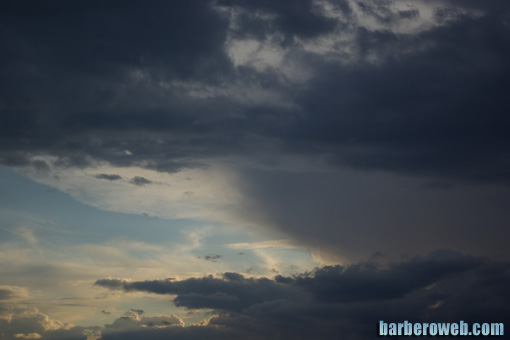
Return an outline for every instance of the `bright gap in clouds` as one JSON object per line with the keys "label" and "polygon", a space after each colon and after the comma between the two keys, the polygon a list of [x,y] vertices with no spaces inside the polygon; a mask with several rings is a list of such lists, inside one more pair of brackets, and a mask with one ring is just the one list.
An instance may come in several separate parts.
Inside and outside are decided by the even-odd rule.
{"label": "bright gap in clouds", "polygon": [[311,269],[318,265],[306,250],[286,242],[269,240],[272,233],[239,225],[233,215],[226,213],[235,203],[236,194],[222,179],[219,173],[194,170],[176,174],[162,174],[151,170],[113,168],[112,167],[52,172],[24,172],[30,179],[8,169],[0,168],[0,181],[2,185],[0,229],[0,264],[3,283],[25,292],[18,306],[36,306],[39,311],[63,322],[87,326],[110,323],[130,309],[143,309],[147,315],[176,314],[188,325],[211,317],[206,310],[189,313],[171,304],[168,298],[138,293],[126,297],[116,293],[107,294],[90,283],[100,278],[109,277],[137,280],[149,278],[167,278],[182,279],[231,271],[253,276],[287,275]]}

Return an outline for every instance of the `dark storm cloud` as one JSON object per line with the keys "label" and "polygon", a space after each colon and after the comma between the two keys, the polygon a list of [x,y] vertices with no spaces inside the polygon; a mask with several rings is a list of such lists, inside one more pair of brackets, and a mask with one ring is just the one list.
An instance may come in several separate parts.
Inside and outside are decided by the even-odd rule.
{"label": "dark storm cloud", "polygon": [[236,273],[225,273],[222,278],[205,277],[200,279],[195,278],[182,281],[165,280],[130,282],[112,279],[97,280],[96,285],[114,289],[122,289],[126,291],[143,291],[161,294],[176,294],[175,304],[192,309],[201,308],[211,308],[228,311],[239,311],[267,301],[285,299],[292,299],[312,294],[314,300],[330,303],[338,302],[347,303],[400,298],[412,292],[426,287],[449,276],[454,276],[481,265],[481,260],[446,251],[439,251],[424,257],[417,257],[409,261],[396,264],[387,269],[382,269],[375,263],[363,263],[346,267],[338,266],[328,266],[314,270],[313,272],[292,277],[276,276],[274,280],[248,278]]}
{"label": "dark storm cloud", "polygon": [[128,282],[112,279],[104,279],[96,281],[96,285],[116,289],[122,289],[126,291],[144,291],[159,294],[176,294],[177,296],[173,302],[178,306],[186,307],[190,309],[209,308],[221,310],[225,310],[240,311],[254,304],[262,302],[268,299],[277,299],[283,297],[287,297],[294,292],[272,280],[264,278],[260,279],[249,278],[245,278],[241,275],[236,273],[224,273],[222,279],[214,278],[211,275],[203,278],[193,278],[183,281],[175,281],[170,279],[164,280],[136,282]]}
{"label": "dark storm cloud", "polygon": [[[508,189],[503,185],[478,185],[464,186],[449,182],[442,185],[427,185],[427,180],[400,177],[379,173],[367,173],[351,171],[325,172],[297,172],[250,170],[242,173],[242,191],[251,198],[250,205],[245,214],[259,223],[276,227],[303,245],[311,248],[319,255],[336,254],[342,259],[355,260],[365,259],[375,252],[380,251],[391,258],[407,254],[424,253],[434,249],[449,248],[467,253],[508,258],[508,248],[505,241],[510,236],[506,221],[510,218],[510,212],[505,204],[510,199]],[[333,257],[333,261],[339,261],[339,257]]]}
{"label": "dark storm cloud", "polygon": [[[440,251],[383,268],[374,263],[360,263],[349,267],[331,266],[317,269],[312,272],[290,277],[277,276],[273,280],[248,278],[231,272],[223,278],[208,277],[179,281],[159,280],[155,281],[131,282],[110,279],[98,280],[96,284],[108,288],[176,295],[175,304],[189,308],[212,308],[219,314],[210,320],[208,328],[221,327],[228,333],[251,334],[248,338],[259,339],[268,338],[270,334],[279,334],[288,338],[304,339],[309,338],[332,339],[344,336],[349,338],[368,339],[375,338],[378,320],[400,322],[404,320],[426,322],[457,322],[463,320],[470,322],[507,322],[505,311],[510,298],[507,286],[510,282],[510,265],[506,262],[493,262],[479,258],[470,257],[447,251]],[[178,332],[194,332],[193,328],[189,328]],[[170,329],[165,333],[172,334]]]}
{"label": "dark storm cloud", "polygon": [[[219,1],[220,8],[238,12],[236,27],[229,28],[229,18],[204,0],[181,3],[128,1],[113,5],[97,1],[74,3],[62,1],[9,1],[4,3],[1,14],[2,32],[0,39],[2,51],[0,76],[2,124],[0,162],[10,166],[30,166],[29,157],[47,153],[59,157],[57,165],[86,167],[91,159],[108,161],[116,165],[141,165],[172,173],[186,167],[203,166],[201,160],[212,156],[275,153],[328,156],[332,164],[424,175],[458,177],[479,180],[507,180],[509,172],[506,151],[509,147],[506,93],[509,89],[510,35],[504,6],[491,3],[440,2],[436,13],[456,12],[455,19],[417,33],[394,33],[390,27],[404,20],[418,20],[421,14],[414,8],[403,11],[392,9],[391,2],[359,2],[333,1],[331,5],[344,14],[341,19],[329,18],[311,1]],[[236,38],[275,39],[289,58],[312,74],[305,86],[296,86],[271,71],[257,71],[248,65],[234,68],[225,50],[228,34]],[[230,96],[214,93],[199,97],[191,95],[193,89],[211,89],[231,86],[247,92],[252,84],[280,95],[295,106],[292,110],[265,104],[241,103]],[[334,61],[326,55],[304,51],[295,38],[312,40],[332,34],[350,33],[348,63]],[[353,10],[353,6],[374,17],[389,29],[373,29],[362,24]],[[462,14],[461,7],[484,10],[480,16]]]}
{"label": "dark storm cloud", "polygon": [[130,184],[131,183],[137,186],[142,186],[153,183],[153,182],[143,177],[139,176],[136,176],[130,180]]}
{"label": "dark storm cloud", "polygon": [[309,116],[295,127],[292,138],[296,143],[331,151],[332,161],[364,169],[379,169],[425,175],[443,175],[481,180],[508,179],[509,171],[505,159],[510,142],[504,131],[509,125],[505,95],[509,88],[510,66],[505,62],[510,56],[509,28],[498,15],[492,14],[479,18],[463,17],[454,23],[415,35],[403,36],[387,31],[370,31],[360,27],[357,32],[358,51],[360,60],[375,54],[380,61],[376,64],[361,62],[349,67],[332,64],[322,64],[323,69],[299,101]]}
{"label": "dark storm cloud", "polygon": [[[397,264],[389,269],[379,269],[375,264],[359,264],[344,268],[340,266],[326,267],[316,270],[310,275],[296,278],[296,285],[304,287],[315,294],[318,299],[323,301],[344,302],[354,302],[400,298],[407,294],[436,282],[450,275],[456,275],[467,270],[472,269],[478,265],[479,261],[471,258],[445,252],[436,252],[424,258],[419,257],[411,261]],[[280,280],[286,282],[285,277]]]}
{"label": "dark storm cloud", "polygon": [[378,21],[386,24],[390,24],[401,19],[410,19],[415,18],[420,16],[419,11],[415,9],[406,10],[402,11],[392,11],[388,5],[390,3],[383,1],[363,1],[365,2],[358,1],[356,5],[363,13],[370,16],[374,18]]}
{"label": "dark storm cloud", "polygon": [[[196,121],[191,114],[199,108],[187,107],[186,100],[180,100],[180,93],[174,93],[174,99],[158,85],[169,80],[194,81],[209,84],[218,82],[231,71],[230,63],[223,49],[227,23],[204,0],[176,4],[156,0],[150,4],[139,1],[129,1],[117,4],[105,4],[99,1],[72,3],[64,1],[51,1],[43,3],[35,1],[8,1],[3,3],[0,19],[2,30],[0,45],[2,49],[0,78],[2,122],[1,161],[7,165],[24,165],[31,154],[52,154],[61,158],[62,166],[83,166],[87,164],[87,156],[120,164],[132,164],[134,160],[122,152],[129,147],[135,153],[137,149],[151,148],[156,137],[151,132],[187,129]],[[177,147],[170,158],[182,156]],[[148,153],[147,158],[156,159],[155,153]]]}
{"label": "dark storm cloud", "polygon": [[123,178],[119,175],[115,174],[99,174],[95,175],[95,178],[108,180],[110,181],[114,181],[122,179]]}
{"label": "dark storm cloud", "polygon": [[[283,33],[285,37],[284,42],[291,43],[294,37],[305,38],[313,38],[332,31],[335,27],[337,23],[336,19],[329,18],[318,12],[319,8],[312,0],[308,0],[296,2],[263,0],[255,1],[240,1],[222,0],[218,2],[220,6],[241,9],[238,21],[239,26],[235,32],[236,35],[241,37],[252,36],[263,40],[268,34]],[[336,6],[346,12],[350,12],[351,8],[347,1],[335,1]],[[259,14],[269,14],[273,16],[271,19],[263,18]]]}

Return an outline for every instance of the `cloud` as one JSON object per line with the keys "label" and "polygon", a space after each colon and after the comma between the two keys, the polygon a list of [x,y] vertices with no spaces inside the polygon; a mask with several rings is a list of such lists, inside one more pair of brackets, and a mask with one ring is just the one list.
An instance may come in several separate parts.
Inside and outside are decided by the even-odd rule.
{"label": "cloud", "polygon": [[[480,260],[445,251],[440,251],[430,254],[426,257],[417,257],[410,261],[396,264],[387,269],[380,269],[373,263],[353,265],[346,268],[339,266],[330,266],[315,270],[312,274],[296,278],[296,285],[304,287],[315,294],[316,298],[325,301],[336,301],[345,303],[375,300],[381,300],[401,298],[407,294],[430,285],[450,275],[456,275],[476,267],[480,264]],[[287,283],[288,278],[281,277],[276,279]]]}
{"label": "cloud", "polygon": [[411,292],[430,285],[449,275],[455,275],[472,269],[480,265],[480,260],[447,251],[439,251],[424,257],[417,257],[409,261],[392,265],[389,269],[381,269],[374,263],[364,263],[347,267],[338,266],[328,266],[313,270],[313,272],[292,277],[276,276],[275,280],[248,278],[236,273],[224,273],[222,278],[206,277],[200,279],[192,278],[182,281],[175,281],[171,279],[139,282],[131,282],[112,279],[97,280],[96,285],[114,289],[122,289],[126,291],[142,291],[160,294],[176,294],[175,304],[192,309],[199,308],[209,308],[228,311],[234,310],[239,311],[256,304],[271,300],[288,299],[304,293],[312,293],[318,301],[346,303],[399,298]]}
{"label": "cloud", "polygon": [[161,315],[152,317],[140,318],[142,319],[125,316],[116,320],[111,324],[105,326],[100,335],[102,340],[117,339],[121,338],[126,340],[143,338],[160,339],[176,338],[189,340],[205,338],[212,339],[231,339],[232,331],[223,329],[221,326],[212,326],[202,325],[183,327],[182,320],[174,316],[169,316]]}
{"label": "cloud", "polygon": [[24,240],[29,244],[33,246],[37,244],[38,241],[36,235],[35,235],[33,230],[27,227],[23,226],[22,226],[12,231],[14,234],[18,236]]}
{"label": "cloud", "polygon": [[216,254],[211,254],[213,255],[208,255],[204,256],[204,259],[208,261],[214,262],[218,262],[216,261],[218,260],[223,256]]}
{"label": "cloud", "polygon": [[158,328],[174,326],[182,326],[184,325],[182,320],[175,316],[153,316],[149,317],[145,316],[140,317],[141,313],[138,312],[138,310],[130,310],[111,324],[105,327],[107,334],[108,330],[119,329],[123,329],[123,330],[136,328],[141,327],[154,327]]}
{"label": "cloud", "polygon": [[[493,184],[464,184],[453,181],[445,181],[447,186],[427,186],[428,179],[406,177],[380,172],[365,172],[345,170],[291,172],[252,168],[244,170],[240,175],[240,190],[248,199],[244,216],[264,226],[269,226],[289,236],[296,247],[301,246],[311,250],[316,257],[327,263],[342,263],[365,259],[378,250],[393,259],[406,254],[424,254],[434,249],[447,248],[467,253],[508,258],[507,248],[500,240],[500,235],[508,234],[504,223],[510,216],[507,208],[494,202],[505,202],[509,197],[508,186]],[[479,238],[490,238],[490,247],[479,242]]]}
{"label": "cloud", "polygon": [[[277,2],[271,1],[243,2],[239,2],[227,0],[221,0],[218,4],[227,8],[236,10],[237,24],[234,34],[238,37],[244,37],[249,36],[257,38],[261,40],[275,31],[284,35],[284,42],[289,43],[293,42],[295,38],[305,38],[310,39],[333,31],[337,23],[335,19],[327,17],[320,12],[320,7],[314,1],[308,0],[297,3]],[[338,1],[336,5],[346,12],[350,12],[350,6],[347,1]]]}
{"label": "cloud", "polygon": [[[25,8],[11,2],[2,13],[2,20],[7,24],[12,35],[1,43],[13,54],[3,56],[1,61],[11,63],[11,71],[3,71],[0,87],[7,92],[0,98],[1,108],[9,123],[9,128],[2,131],[2,144],[23,131],[34,131],[37,136],[18,150],[2,150],[2,164],[22,165],[27,163],[28,153],[52,154],[59,157],[59,165],[84,167],[89,163],[90,157],[97,159],[100,154],[113,156],[123,164],[132,164],[130,155],[136,156],[138,150],[130,140],[121,150],[119,136],[114,131],[121,125],[129,130],[148,129],[171,125],[178,129],[194,121],[183,109],[182,101],[178,99],[172,113],[162,108],[162,101],[169,93],[163,89],[154,104],[149,104],[155,93],[149,94],[153,77],[161,78],[160,90],[172,81],[201,81],[212,84],[231,71],[230,63],[222,47],[227,23],[206,1],[195,6],[158,3],[151,6],[135,1],[118,6],[103,6],[99,4],[88,4],[82,7],[58,1],[50,4],[38,5],[30,27],[13,18],[27,18]],[[48,101],[53,122],[32,121],[42,116],[42,100]],[[179,168],[184,162],[173,161],[172,156],[165,165],[166,169]],[[40,77],[49,72],[54,76],[50,86],[46,86]],[[29,84],[41,94],[34,97],[24,86]],[[22,45],[32,45],[33,55],[17,47]],[[98,154],[92,155],[85,144],[94,145]],[[143,118],[138,113],[146,112],[148,103],[151,112]],[[39,70],[32,74],[26,67],[34,67]],[[111,27],[112,19],[120,24],[117,28]],[[175,99],[179,97],[178,93],[170,91]],[[54,62],[57,55],[63,58],[58,62]],[[150,132],[149,140],[156,136]],[[73,82],[77,87],[67,85]],[[91,135],[93,129],[97,134]],[[32,144],[37,140],[39,145]]]}
{"label": "cloud", "polygon": [[[0,334],[2,338],[6,340],[25,339],[38,339],[42,338],[56,340],[60,339],[79,340],[97,340],[98,337],[93,338],[87,336],[95,334],[99,331],[100,327],[90,327],[86,328],[69,324],[65,324],[51,318],[47,315],[42,313],[37,309],[11,305],[9,309],[10,315],[6,318],[0,317]],[[0,310],[7,306],[0,304]]]}
{"label": "cloud", "polygon": [[[495,181],[507,180],[509,171],[505,158],[508,143],[505,134],[507,104],[504,94],[508,92],[508,27],[499,6],[441,2],[405,8],[394,2],[305,2],[293,3],[260,1],[254,2],[202,2],[198,5],[156,3],[150,6],[134,1],[114,7],[92,3],[81,6],[56,2],[39,6],[30,26],[25,22],[24,7],[12,3],[2,13],[9,36],[3,37],[3,63],[12,66],[2,73],[2,110],[7,126],[2,132],[2,163],[11,166],[29,165],[35,155],[51,155],[57,157],[56,165],[84,167],[100,160],[119,166],[140,166],[171,172],[186,168],[204,166],[210,158],[229,156],[237,158],[250,153],[255,163],[261,164],[266,157],[293,155],[314,158],[326,158],[330,164],[366,170],[383,170],[406,174]],[[257,58],[274,67],[259,69],[250,64],[234,66],[224,46],[234,43],[241,54],[251,41],[262,48]],[[459,13],[454,19],[439,22],[426,13],[452,9]],[[299,74],[306,74],[299,85],[291,81]],[[254,93],[262,93],[255,101],[247,99]],[[31,46],[30,53],[21,46]]]}
{"label": "cloud", "polygon": [[[310,250],[324,262],[354,263],[380,250],[390,261],[441,247],[508,259],[508,213],[510,166],[508,155],[510,40],[507,4],[503,1],[416,1],[411,4],[395,1],[255,1],[145,2],[133,0],[115,4],[94,1],[77,3],[59,0],[41,3],[9,2],[1,10],[0,101],[0,165],[18,168],[88,204],[112,211],[249,226],[257,234],[269,227],[290,244]],[[430,320],[458,317],[473,320],[506,316],[501,301],[508,301],[508,265],[470,257],[434,254],[383,267],[369,263],[325,267],[303,275],[268,278],[248,278],[235,273],[184,280],[98,281],[98,285],[129,291],[175,295],[175,305],[187,308],[211,308],[216,314],[206,325],[183,327],[173,318],[148,321],[130,314],[111,323],[103,338],[146,338],[267,338],[269,334],[290,338],[373,338],[374,321],[380,318]],[[0,288],[3,314],[13,319],[0,325],[7,338],[36,336],[70,338],[98,337],[96,329],[71,328],[37,312],[12,312],[10,305],[22,302],[24,294],[11,286]],[[235,249],[287,249],[284,244],[237,242]],[[44,247],[38,230],[19,228],[20,235],[37,247]],[[135,264],[119,250],[101,248],[116,262],[129,267]],[[51,263],[36,284],[50,285],[47,269],[58,273],[63,267]],[[76,248],[90,255],[99,249],[89,245]]]}
{"label": "cloud", "polygon": [[[0,108],[5,123],[0,134],[0,163],[9,166],[34,167],[62,190],[66,173],[104,165],[101,175],[116,174],[153,194],[152,199],[130,199],[119,186],[110,193],[96,185],[76,190],[74,197],[103,209],[173,218],[196,218],[274,228],[300,245],[344,259],[359,259],[378,250],[388,253],[425,252],[442,247],[486,255],[509,256],[501,237],[493,236],[491,246],[479,245],[480,226],[488,227],[490,236],[506,232],[502,223],[509,215],[498,202],[508,200],[509,163],[507,138],[510,43],[509,27],[502,2],[418,2],[409,6],[401,2],[349,1],[257,2],[205,1],[198,5],[157,3],[147,6],[138,0],[112,7],[91,2],[81,6],[58,2],[39,5],[34,15],[25,15],[25,7],[12,3],[1,13],[8,35],[2,37],[2,64],[11,66],[0,74]],[[216,194],[178,183],[179,192],[151,184],[144,172],[121,172],[116,169],[146,169],[177,175],[193,170],[214,174],[219,164],[225,176],[208,180]],[[425,194],[413,189],[426,182],[454,188],[446,194],[437,186]],[[102,193],[102,199],[82,193],[94,190]]]}
{"label": "cloud", "polygon": [[[204,169],[188,169],[172,174],[145,169],[138,167],[114,167],[97,165],[93,170],[105,173],[115,173],[125,179],[141,177],[153,183],[137,186],[136,195],[133,195],[133,184],[127,180],[109,181],[98,181],[86,172],[78,169],[64,169],[53,168],[50,176],[38,176],[35,172],[25,171],[23,174],[38,182],[58,189],[69,194],[72,198],[84,204],[104,210],[141,215],[146,214],[152,217],[171,219],[180,218],[189,218],[210,221],[230,221],[235,220],[236,224],[244,223],[239,215],[236,216],[236,207],[242,205],[243,199],[239,194],[235,184],[236,174],[220,164]],[[181,194],[188,191],[192,191],[194,195],[189,196]],[[138,180],[139,183],[145,183],[145,180]]]}
{"label": "cloud", "polygon": [[289,292],[275,282],[267,279],[246,279],[242,275],[235,273],[225,273],[221,279],[210,276],[202,278],[193,278],[183,281],[174,281],[170,279],[157,281],[129,282],[113,279],[104,279],[96,281],[96,285],[116,289],[122,289],[126,291],[139,291],[152,292],[158,294],[177,294],[178,296],[174,301],[177,306],[186,307],[190,309],[208,308],[232,310],[239,311],[253,304],[268,298],[274,298],[280,295],[287,295]]}
{"label": "cloud", "polygon": [[[277,276],[273,279],[263,278],[248,278],[236,273],[226,273],[221,277],[192,278],[180,281],[162,280],[132,282],[110,279],[98,280],[95,284],[112,289],[120,289],[127,292],[142,291],[160,294],[176,295],[173,303],[190,309],[211,308],[216,314],[200,329],[214,337],[218,328],[231,335],[247,335],[249,339],[263,339],[275,334],[298,339],[312,338],[331,339],[340,336],[359,339],[372,339],[375,335],[378,320],[422,322],[443,322],[463,320],[467,322],[506,322],[505,312],[510,296],[506,287],[510,279],[510,266],[508,262],[495,262],[480,258],[476,258],[449,251],[438,251],[384,267],[375,263],[359,263],[348,267],[328,266],[310,272],[288,277]],[[189,334],[191,340],[199,334],[198,327],[185,327],[177,331]],[[174,334],[170,328],[166,334]],[[125,336],[134,336],[126,331]]]}
{"label": "cloud", "polygon": [[99,174],[95,175],[95,178],[108,180],[110,181],[114,181],[122,179],[123,178],[119,175],[115,174]]}
{"label": "cloud", "polygon": [[131,183],[138,186],[143,186],[152,183],[153,182],[143,177],[139,176],[135,176],[130,180],[130,184]]}
{"label": "cloud", "polygon": [[0,301],[16,300],[28,297],[28,293],[27,289],[23,287],[4,285],[0,285]]}

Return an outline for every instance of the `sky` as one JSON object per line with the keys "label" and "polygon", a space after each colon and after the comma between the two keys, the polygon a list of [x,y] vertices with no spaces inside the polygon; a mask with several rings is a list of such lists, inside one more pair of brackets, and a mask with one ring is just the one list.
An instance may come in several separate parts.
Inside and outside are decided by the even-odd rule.
{"label": "sky", "polygon": [[510,103],[510,5],[504,0],[471,1],[449,0],[318,0],[68,1],[4,0],[0,2],[0,288],[0,339],[128,340],[133,339],[375,339],[379,322],[510,322],[507,307],[510,302]]}

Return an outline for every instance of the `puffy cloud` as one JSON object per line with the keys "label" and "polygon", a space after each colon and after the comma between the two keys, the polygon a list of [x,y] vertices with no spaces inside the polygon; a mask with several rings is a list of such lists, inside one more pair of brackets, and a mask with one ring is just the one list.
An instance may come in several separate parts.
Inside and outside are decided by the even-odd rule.
{"label": "puffy cloud", "polygon": [[28,308],[21,305],[13,305],[7,306],[0,303],[0,310],[8,308],[11,314],[6,318],[0,317],[0,337],[5,340],[26,339],[39,339],[41,338],[55,340],[66,339],[75,340],[96,340],[99,338],[92,336],[99,331],[100,327],[90,327],[86,328],[63,323],[57,320],[52,319],[47,315],[41,312],[36,308]]}

